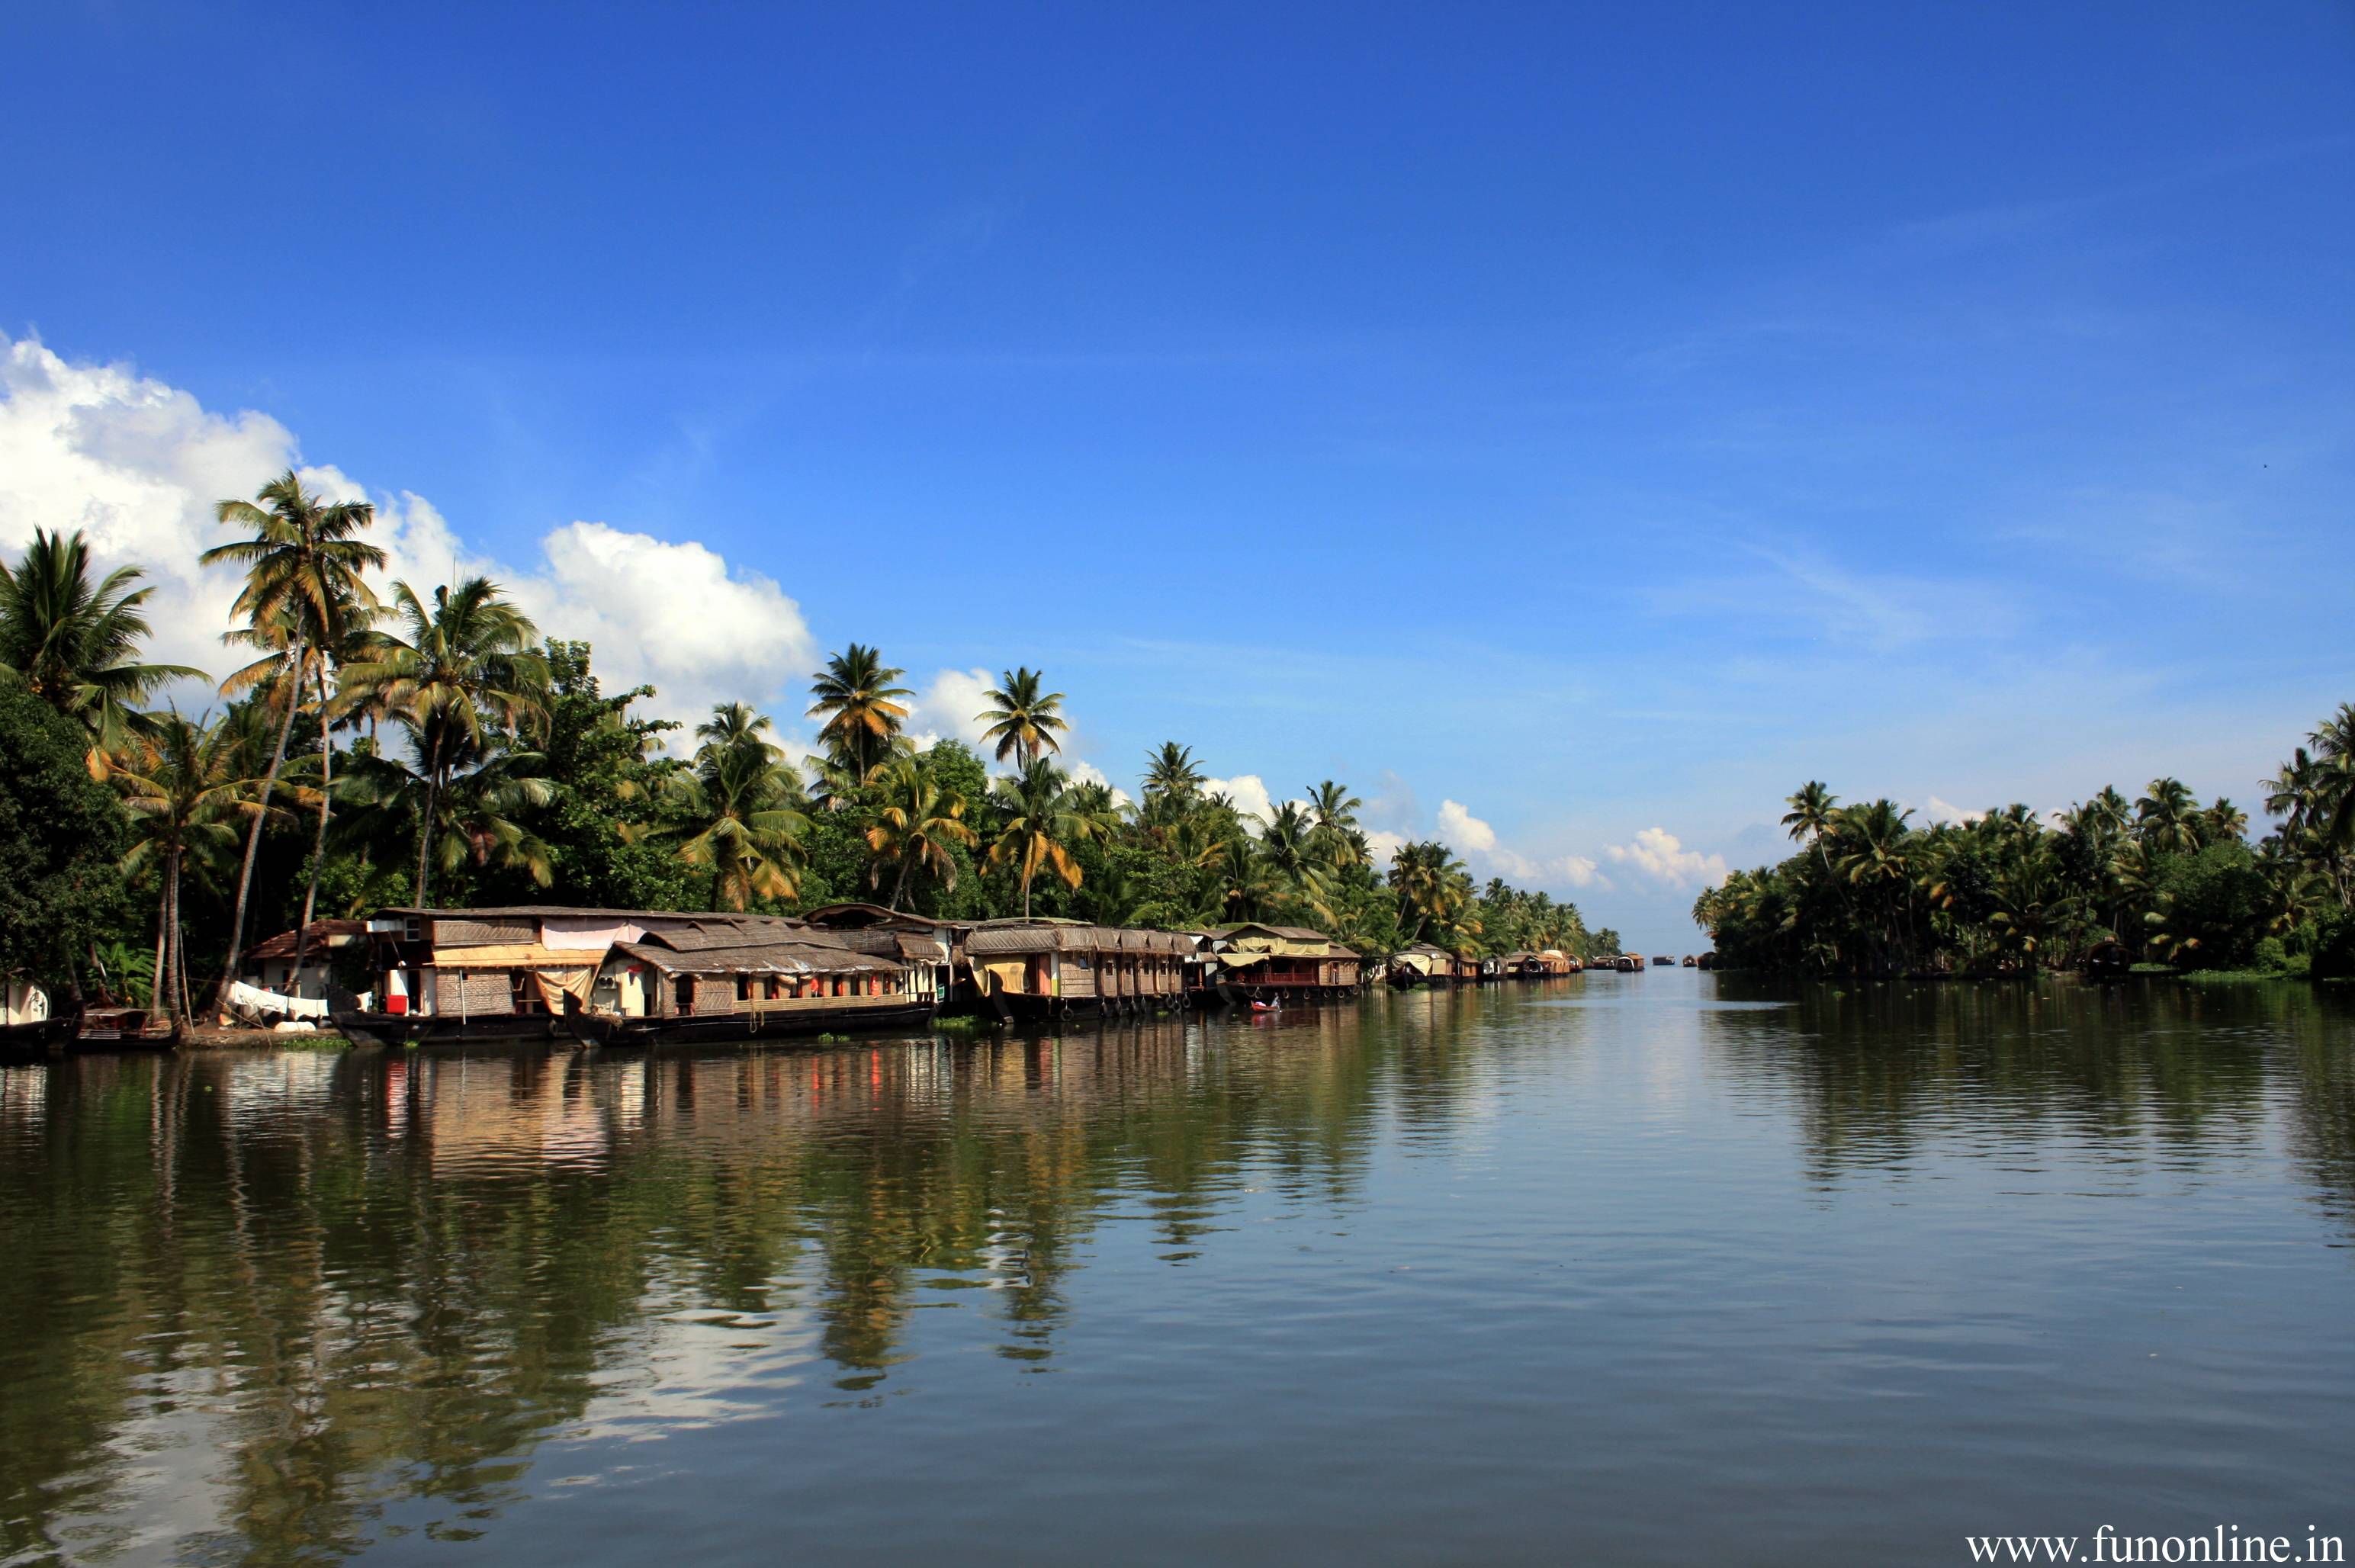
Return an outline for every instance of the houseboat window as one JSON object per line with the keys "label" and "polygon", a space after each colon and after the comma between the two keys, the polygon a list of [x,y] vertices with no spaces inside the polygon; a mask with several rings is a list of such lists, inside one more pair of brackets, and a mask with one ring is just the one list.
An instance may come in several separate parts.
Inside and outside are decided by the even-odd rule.
{"label": "houseboat window", "polygon": [[682,1014],[689,1014],[693,1012],[696,992],[696,981],[694,976],[682,975],[674,982],[677,1011]]}
{"label": "houseboat window", "polygon": [[737,1000],[741,1001],[749,1001],[752,999],[752,977],[749,975],[740,975],[737,978]]}

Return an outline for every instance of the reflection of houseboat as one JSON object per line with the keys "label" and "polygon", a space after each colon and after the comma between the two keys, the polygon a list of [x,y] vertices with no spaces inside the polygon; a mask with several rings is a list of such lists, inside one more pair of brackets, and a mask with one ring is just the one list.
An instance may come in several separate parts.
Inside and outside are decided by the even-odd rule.
{"label": "reflection of houseboat", "polygon": [[1079,1014],[1133,1012],[1184,1006],[1187,994],[1186,965],[1200,946],[1195,936],[1172,932],[1094,925],[1075,921],[1042,918],[986,921],[957,928],[955,955],[972,982],[974,1001],[985,1011],[1007,1019],[1038,1022]]}
{"label": "reflection of houseboat", "polygon": [[1208,933],[1209,948],[1217,960],[1216,984],[1228,1001],[1307,1001],[1338,999],[1357,994],[1364,965],[1360,955],[1315,929],[1250,923],[1216,927]]}

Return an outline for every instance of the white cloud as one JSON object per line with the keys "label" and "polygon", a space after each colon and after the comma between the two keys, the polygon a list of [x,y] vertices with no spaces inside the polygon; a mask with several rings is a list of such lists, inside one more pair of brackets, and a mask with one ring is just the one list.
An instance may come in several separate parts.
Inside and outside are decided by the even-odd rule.
{"label": "white cloud", "polygon": [[1987,814],[1982,811],[1968,811],[1955,805],[1934,795],[1923,808],[1923,815],[1933,822],[1961,826],[1977,821]]}
{"label": "white cloud", "polygon": [[996,679],[984,668],[943,669],[919,693],[912,705],[908,726],[920,745],[928,746],[942,739],[956,739],[983,752],[986,762],[989,756],[982,741],[986,724],[976,716],[992,706],[985,695],[996,687]]}
{"label": "white cloud", "polygon": [[1443,839],[1460,850],[1476,855],[1488,855],[1497,848],[1497,837],[1491,825],[1475,816],[1463,805],[1452,799],[1444,799],[1437,814],[1438,831]]}
{"label": "white cloud", "polygon": [[1721,856],[1686,850],[1675,836],[1657,827],[1640,830],[1630,845],[1606,847],[1605,855],[1614,863],[1626,866],[1653,881],[1675,889],[1714,886],[1724,880],[1728,869]]}
{"label": "white cloud", "polygon": [[1406,836],[1385,829],[1371,829],[1364,831],[1369,851],[1377,870],[1387,870],[1396,852],[1410,841]]}
{"label": "white cloud", "polygon": [[1206,795],[1224,795],[1242,816],[1264,822],[1273,816],[1273,803],[1263,780],[1259,775],[1244,774],[1230,779],[1206,779],[1202,787]]}
{"label": "white cloud", "polygon": [[[247,496],[290,466],[332,499],[371,499],[362,483],[331,466],[304,466],[293,433],[270,416],[250,411],[229,416],[206,411],[192,395],[121,365],[72,365],[34,340],[0,340],[0,549],[21,550],[37,527],[88,532],[101,569],[137,564],[152,582],[150,656],[222,673],[232,656],[219,642],[237,588],[234,570],[199,568],[197,555],[230,536],[212,517],[218,499]],[[550,635],[589,640],[607,687],[656,686],[655,712],[691,720],[722,699],[774,699],[814,664],[815,645],[797,604],[770,578],[735,567],[700,542],[668,540],[601,522],[573,521],[542,537],[538,562],[522,571],[471,549],[430,501],[409,492],[376,494],[378,520],[371,537],[391,558],[378,587],[405,577],[424,592],[456,572],[490,575]]]}
{"label": "white cloud", "polygon": [[1131,797],[1124,791],[1112,785],[1108,775],[1092,763],[1080,759],[1068,763],[1068,772],[1072,780],[1079,783],[1100,784],[1110,787],[1114,805],[1124,808],[1131,804]]}
{"label": "white cloud", "polygon": [[1597,861],[1585,857],[1568,855],[1552,863],[1553,869],[1572,887],[1583,890],[1592,887],[1609,891],[1613,885],[1608,877],[1600,874]]}

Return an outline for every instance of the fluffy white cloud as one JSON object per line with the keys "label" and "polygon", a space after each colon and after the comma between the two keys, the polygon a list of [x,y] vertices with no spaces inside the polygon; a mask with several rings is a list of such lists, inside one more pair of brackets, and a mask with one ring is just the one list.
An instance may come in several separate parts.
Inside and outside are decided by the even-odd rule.
{"label": "fluffy white cloud", "polygon": [[140,565],[153,585],[151,656],[220,672],[230,657],[219,642],[237,588],[234,570],[199,568],[197,555],[229,537],[212,516],[218,498],[247,496],[289,467],[331,499],[374,499],[379,518],[371,537],[391,558],[380,586],[406,577],[422,591],[456,572],[491,575],[550,635],[589,640],[608,687],[655,686],[655,712],[692,720],[719,699],[772,699],[812,667],[815,645],[798,606],[772,579],[734,568],[709,547],[580,520],[544,535],[538,562],[521,570],[471,549],[431,503],[409,492],[375,494],[335,467],[303,465],[294,435],[270,416],[247,411],[229,417],[205,410],[191,394],[123,367],[70,364],[34,340],[0,341],[0,549],[21,550],[37,527],[87,531],[101,566]]}
{"label": "fluffy white cloud", "polygon": [[1385,829],[1366,829],[1365,836],[1373,865],[1379,870],[1387,870],[1396,852],[1410,841],[1406,836]]}
{"label": "fluffy white cloud", "polygon": [[1657,827],[1640,830],[1632,844],[1608,847],[1604,854],[1614,864],[1624,865],[1650,880],[1675,889],[1714,886],[1724,880],[1728,869],[1721,856],[1684,849],[1678,838]]}
{"label": "fluffy white cloud", "polygon": [[1591,859],[1574,855],[1568,855],[1552,863],[1553,868],[1569,885],[1581,889],[1594,887],[1608,890],[1613,886],[1609,879],[1599,872],[1598,862]]}
{"label": "fluffy white cloud", "polygon": [[919,692],[911,707],[908,728],[921,745],[929,745],[941,739],[956,739],[982,752],[986,761],[989,754],[983,747],[983,732],[987,726],[976,716],[992,706],[985,695],[996,687],[996,679],[984,668],[942,670]]}
{"label": "fluffy white cloud", "polygon": [[1438,831],[1442,838],[1461,851],[1484,856],[1495,852],[1497,844],[1497,836],[1489,824],[1475,816],[1465,805],[1452,799],[1444,799],[1437,814]]}
{"label": "fluffy white cloud", "polygon": [[1131,798],[1124,791],[1112,785],[1108,775],[1092,763],[1082,760],[1068,763],[1068,772],[1071,779],[1078,783],[1100,784],[1110,787],[1114,805],[1124,808],[1131,804]]}
{"label": "fluffy white cloud", "polygon": [[1224,795],[1242,816],[1264,822],[1273,816],[1273,802],[1263,778],[1253,774],[1242,774],[1231,779],[1206,778],[1202,787],[1206,795]]}

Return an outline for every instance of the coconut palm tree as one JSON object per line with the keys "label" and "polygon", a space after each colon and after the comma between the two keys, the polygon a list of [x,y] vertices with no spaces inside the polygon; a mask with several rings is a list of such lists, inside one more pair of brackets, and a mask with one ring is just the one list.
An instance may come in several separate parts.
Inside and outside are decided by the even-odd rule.
{"label": "coconut palm tree", "polygon": [[1060,713],[1065,694],[1042,692],[1043,673],[1021,667],[1001,675],[1001,685],[986,692],[985,699],[994,705],[975,717],[986,724],[983,740],[996,742],[995,756],[1002,763],[1011,756],[1018,772],[1046,753],[1060,752],[1060,735],[1070,728]]}
{"label": "coconut palm tree", "polygon": [[485,731],[493,722],[517,733],[536,729],[545,719],[550,679],[533,622],[504,597],[498,584],[480,576],[434,588],[431,608],[406,581],[394,583],[392,611],[396,631],[379,634],[364,658],[346,667],[338,705],[348,711],[373,705],[404,719],[421,747],[417,779],[423,799],[419,814],[416,901],[430,908],[432,842],[442,793],[464,757],[487,762],[498,748]]}
{"label": "coconut palm tree", "polygon": [[356,753],[339,787],[354,837],[365,842],[392,827],[412,810],[427,813],[419,828],[428,867],[447,877],[467,865],[518,870],[543,888],[553,880],[553,856],[549,847],[515,820],[516,814],[554,799],[554,784],[545,774],[546,756],[516,747],[496,731],[485,731],[481,741],[449,731],[443,720],[424,727],[406,719],[400,720],[412,762],[377,752]]}
{"label": "coconut palm tree", "polygon": [[1831,794],[1822,781],[1809,781],[1785,801],[1792,809],[1780,819],[1793,841],[1805,839],[1816,845],[1825,869],[1829,870],[1829,860],[1823,840],[1833,821],[1838,797]]}
{"label": "coconut palm tree", "polygon": [[1067,774],[1044,759],[1034,759],[1018,773],[995,780],[991,798],[1002,818],[987,855],[992,866],[1014,866],[1021,892],[1023,919],[1030,918],[1032,880],[1042,869],[1050,871],[1075,891],[1082,882],[1082,869],[1071,852],[1075,846],[1106,832],[1106,824],[1083,810],[1084,803],[1073,793]]}
{"label": "coconut palm tree", "polygon": [[122,744],[136,707],[159,687],[177,678],[205,679],[203,672],[186,666],[142,663],[134,657],[151,629],[143,607],[153,589],[136,586],[144,575],[137,567],[120,567],[94,585],[91,580],[90,550],[83,533],[53,534],[37,528],[34,540],[14,567],[0,562],[0,666],[59,712],[81,723],[92,735],[92,772],[101,772],[111,750]]}
{"label": "coconut palm tree", "polygon": [[1156,750],[1148,753],[1148,767],[1141,784],[1147,801],[1161,798],[1180,803],[1195,798],[1207,778],[1189,748],[1174,741],[1166,741]]}
{"label": "coconut palm tree", "polygon": [[2146,848],[2158,852],[2188,853],[2200,847],[2198,820],[2200,807],[2197,799],[2182,782],[2169,776],[2153,780],[2135,806],[2135,834]]}
{"label": "coconut palm tree", "polygon": [[1328,864],[1340,869],[1364,864],[1366,858],[1363,837],[1358,831],[1357,812],[1364,804],[1344,785],[1327,778],[1311,788],[1307,805],[1316,847]]}
{"label": "coconut palm tree", "polygon": [[201,564],[241,564],[247,576],[231,610],[252,628],[286,632],[280,673],[286,688],[276,744],[258,793],[261,808],[250,823],[233,905],[230,941],[220,986],[224,992],[238,972],[262,823],[279,775],[311,654],[310,636],[316,629],[336,619],[341,604],[377,603],[362,573],[385,565],[385,552],[357,536],[373,522],[373,507],[366,502],[327,503],[307,489],[292,469],[261,487],[253,501],[225,499],[215,507],[220,524],[247,530],[247,536],[208,550],[199,557]]}
{"label": "coconut palm tree", "polygon": [[910,689],[892,684],[905,672],[881,664],[879,650],[853,642],[843,654],[830,656],[826,668],[817,676],[811,688],[815,700],[807,716],[825,719],[818,737],[857,778],[863,781],[890,752],[909,709],[900,699],[913,697]]}
{"label": "coconut palm tree", "polygon": [[945,891],[955,888],[956,862],[949,848],[953,845],[974,846],[979,837],[964,818],[965,802],[957,792],[943,788],[924,759],[910,755],[886,763],[879,775],[883,801],[866,837],[875,858],[869,875],[870,885],[879,884],[885,865],[898,866],[888,907],[897,912],[911,869],[921,865],[940,879]]}
{"label": "coconut palm tree", "polygon": [[237,749],[227,725],[192,722],[175,709],[155,716],[127,736],[108,771],[133,823],[138,838],[123,863],[126,874],[155,873],[159,879],[158,945],[153,1005],[167,1023],[178,1016],[178,999],[186,981],[181,934],[180,894],[184,870],[191,857],[229,850],[237,842],[236,820],[265,810],[255,796],[254,781],[237,766]]}
{"label": "coconut palm tree", "polygon": [[696,728],[699,745],[690,769],[672,775],[666,790],[677,809],[677,822],[665,831],[682,864],[710,869],[709,907],[744,910],[755,897],[783,901],[796,897],[809,827],[802,782],[773,739],[770,718],[740,702],[716,705],[709,719]]}

